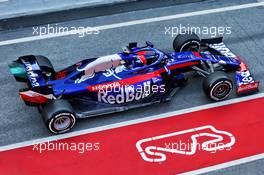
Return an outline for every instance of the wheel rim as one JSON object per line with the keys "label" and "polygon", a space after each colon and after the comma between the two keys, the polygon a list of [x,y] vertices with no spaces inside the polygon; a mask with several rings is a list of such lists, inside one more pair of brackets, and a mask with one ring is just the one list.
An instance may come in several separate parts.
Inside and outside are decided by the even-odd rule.
{"label": "wheel rim", "polygon": [[54,124],[53,125],[55,129],[59,131],[64,130],[70,127],[71,123],[71,118],[70,120],[69,116],[61,116],[59,117],[54,120]]}
{"label": "wheel rim", "polygon": [[213,94],[216,98],[221,99],[225,97],[226,97],[227,94],[229,94],[230,88],[229,84],[225,83],[224,83],[217,85],[214,89],[214,90]]}

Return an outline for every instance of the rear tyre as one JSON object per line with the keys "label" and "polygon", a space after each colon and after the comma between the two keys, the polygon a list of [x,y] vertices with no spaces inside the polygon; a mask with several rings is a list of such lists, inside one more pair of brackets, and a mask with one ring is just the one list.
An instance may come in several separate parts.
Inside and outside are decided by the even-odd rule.
{"label": "rear tyre", "polygon": [[55,134],[59,134],[64,133],[68,131],[74,126],[76,122],[76,118],[73,110],[72,107],[68,101],[64,100],[56,100],[52,101],[45,106],[44,107],[42,111],[42,116],[45,123],[47,127],[51,132]]}
{"label": "rear tyre", "polygon": [[200,38],[194,33],[188,32],[184,34],[181,34],[177,35],[173,42],[173,47],[176,52],[180,52],[191,51],[199,52],[200,48]]}
{"label": "rear tyre", "polygon": [[35,60],[39,63],[38,64],[43,72],[46,76],[52,76],[56,73],[55,72],[54,68],[51,62],[47,57],[38,55],[34,57],[37,59]]}
{"label": "rear tyre", "polygon": [[225,99],[229,96],[233,89],[233,85],[232,81],[226,73],[222,71],[218,71],[211,74],[207,77],[204,80],[203,85],[203,89],[206,95],[212,100],[217,101],[221,101]]}

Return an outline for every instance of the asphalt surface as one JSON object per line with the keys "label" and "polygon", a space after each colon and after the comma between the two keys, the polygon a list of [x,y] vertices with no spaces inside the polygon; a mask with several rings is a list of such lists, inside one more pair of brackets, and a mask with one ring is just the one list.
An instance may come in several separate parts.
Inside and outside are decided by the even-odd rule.
{"label": "asphalt surface", "polygon": [[[247,9],[221,13],[183,18],[159,22],[124,27],[101,31],[99,35],[88,35],[84,37],[78,37],[77,35],[54,38],[9,45],[4,46],[0,46],[0,110],[0,146],[2,146],[23,141],[46,137],[51,135],[46,128],[36,108],[30,107],[26,107],[23,102],[19,99],[17,91],[24,85],[16,83],[8,69],[7,63],[22,55],[33,54],[37,54],[44,55],[50,58],[57,70],[76,62],[80,59],[120,52],[122,47],[131,41],[137,41],[143,44],[147,40],[152,41],[156,47],[164,51],[172,51],[172,37],[165,34],[165,27],[189,26],[207,27],[218,26],[231,27],[232,34],[224,36],[226,44],[236,53],[245,59],[249,65],[255,78],[261,81],[260,92],[263,92],[264,72],[264,54],[263,50],[264,42],[264,7],[256,7]],[[198,77],[190,80],[186,87],[185,87],[178,92],[170,103],[163,104],[125,112],[87,119],[79,120],[73,131],[81,130],[139,118],[162,113],[196,106],[211,103],[202,92],[202,79]],[[159,16],[168,15],[207,9],[216,8],[247,3],[256,2],[252,0],[233,1],[223,0],[221,1],[207,1],[195,3],[137,11],[105,16],[84,19],[59,23],[60,26],[95,26]],[[263,174],[264,170],[263,164],[264,160],[261,160],[244,165],[241,165],[210,173],[208,174]],[[33,31],[31,27],[14,30],[0,32],[0,41],[24,37],[31,36]],[[230,98],[238,98],[234,93]],[[208,35],[203,35],[200,37],[211,37]]]}
{"label": "asphalt surface", "polygon": [[81,19],[102,16],[110,15],[118,13],[122,13],[153,8],[171,6],[173,5],[184,4],[192,2],[206,1],[204,0],[88,0],[66,0],[62,1],[46,0],[29,0],[25,1],[21,0],[15,1],[8,1],[0,3],[0,9],[1,13],[0,18],[0,30],[6,30],[18,28],[22,28],[27,26],[47,24],[60,22]]}

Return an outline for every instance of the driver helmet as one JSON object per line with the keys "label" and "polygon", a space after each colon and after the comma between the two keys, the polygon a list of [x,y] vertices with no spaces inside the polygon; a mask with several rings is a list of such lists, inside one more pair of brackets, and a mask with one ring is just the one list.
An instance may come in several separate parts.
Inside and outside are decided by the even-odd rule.
{"label": "driver helmet", "polygon": [[140,59],[140,62],[144,65],[149,65],[156,61],[158,56],[157,55],[155,51],[149,50],[144,50],[146,51],[141,51],[137,52],[137,57],[139,61]]}

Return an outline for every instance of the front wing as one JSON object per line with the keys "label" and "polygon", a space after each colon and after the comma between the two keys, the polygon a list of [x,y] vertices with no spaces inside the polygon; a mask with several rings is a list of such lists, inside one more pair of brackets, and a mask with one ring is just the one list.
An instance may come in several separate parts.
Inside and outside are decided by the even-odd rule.
{"label": "front wing", "polygon": [[249,70],[248,66],[247,65],[240,57],[236,55],[223,43],[222,38],[218,38],[214,39],[204,40],[204,42],[207,42],[209,47],[210,48],[222,55],[228,57],[236,59],[240,61],[240,63],[239,67],[236,71],[236,82],[237,88],[236,90],[238,95],[240,95],[250,93],[257,91],[258,91],[259,85],[259,81],[255,81],[252,75]]}

